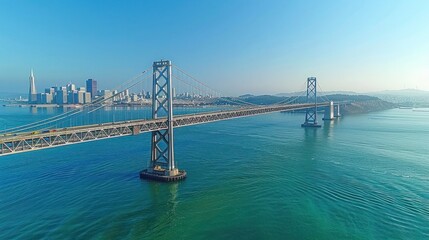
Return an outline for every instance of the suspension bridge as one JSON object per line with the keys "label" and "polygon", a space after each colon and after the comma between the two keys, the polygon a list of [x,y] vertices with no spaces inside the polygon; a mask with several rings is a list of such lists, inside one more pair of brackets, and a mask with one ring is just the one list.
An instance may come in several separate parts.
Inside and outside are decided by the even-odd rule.
{"label": "suspension bridge", "polygon": [[[174,147],[174,128],[194,125],[276,112],[306,110],[306,115],[302,127],[320,127],[317,121],[318,109],[324,109],[324,120],[331,120],[340,115],[339,103],[335,104],[325,97],[318,97],[318,84],[315,77],[307,78],[305,90],[300,94],[269,105],[258,105],[247,102],[243,99],[226,97],[209,87],[169,61],[162,60],[153,63],[151,75],[149,69],[119,86],[121,90],[110,96],[99,97],[92,102],[72,110],[38,121],[0,131],[0,156],[22,153],[37,150],[111,138],[141,134],[147,132],[151,132],[151,155],[147,169],[140,172],[140,178],[152,179],[163,181],[176,181],[186,177],[186,171],[177,169],[175,162]],[[111,104],[125,93],[139,87],[138,91],[144,93],[143,88],[152,89],[150,100],[139,102],[137,108],[133,108],[134,114],[127,108],[120,110],[121,117],[114,113],[115,107]],[[176,94],[177,89],[183,93],[184,100],[177,99]],[[173,78],[176,83],[173,88]],[[305,99],[300,103],[298,99]],[[180,113],[173,116],[173,112]]]}

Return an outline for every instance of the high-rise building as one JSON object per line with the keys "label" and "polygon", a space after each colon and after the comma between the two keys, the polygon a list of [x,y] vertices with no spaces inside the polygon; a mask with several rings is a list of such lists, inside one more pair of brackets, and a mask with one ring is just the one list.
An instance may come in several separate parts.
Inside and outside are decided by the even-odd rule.
{"label": "high-rise building", "polygon": [[53,93],[55,93],[55,89],[51,87],[52,88],[47,88],[45,89],[45,93],[55,94]]}
{"label": "high-rise building", "polygon": [[53,101],[53,94],[49,93],[40,93],[36,95],[38,96],[38,98],[37,103],[42,104],[51,104]]}
{"label": "high-rise building", "polygon": [[112,100],[113,93],[109,90],[101,90],[100,96],[103,97],[106,103],[112,103],[113,99]]}
{"label": "high-rise building", "polygon": [[86,91],[90,93],[91,93],[91,98],[95,98],[95,97],[97,94],[97,81],[92,79],[88,79],[86,82]]}
{"label": "high-rise building", "polygon": [[84,104],[84,96],[85,92],[81,91],[75,91],[71,94],[73,94],[73,103],[76,104]]}
{"label": "high-rise building", "polygon": [[76,88],[75,84],[70,83],[68,84],[67,84],[66,88],[67,86],[67,91],[72,92],[70,91],[75,91],[76,89]]}
{"label": "high-rise building", "polygon": [[64,88],[63,90],[58,90],[56,93],[55,102],[60,105],[67,104],[67,92]]}
{"label": "high-rise building", "polygon": [[87,92],[85,92],[84,95],[84,102],[85,104],[90,103],[91,103],[91,93]]}
{"label": "high-rise building", "polygon": [[117,95],[119,95],[117,90],[113,90],[112,92],[112,96],[114,96],[112,100],[114,101],[118,101],[119,100],[119,96]]}
{"label": "high-rise building", "polygon": [[67,92],[67,102],[68,104],[72,104],[76,103],[77,99],[77,91],[71,91]]}
{"label": "high-rise building", "polygon": [[37,102],[37,93],[35,84],[35,80],[32,68],[31,71],[29,78],[30,85],[29,90],[28,102],[31,103]]}

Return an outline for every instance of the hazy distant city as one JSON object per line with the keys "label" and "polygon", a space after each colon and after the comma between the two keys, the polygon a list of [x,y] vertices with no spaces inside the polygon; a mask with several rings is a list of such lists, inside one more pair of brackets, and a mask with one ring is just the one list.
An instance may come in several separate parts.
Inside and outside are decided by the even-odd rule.
{"label": "hazy distant city", "polygon": [[[38,92],[36,86],[36,79],[33,70],[31,70],[29,78],[29,92],[27,98],[20,97],[14,100],[21,104],[29,104],[33,106],[40,105],[56,105],[60,106],[65,105],[79,105],[88,104],[100,98],[107,101],[103,101],[103,105],[118,105],[125,104],[136,105],[134,104],[142,105],[151,103],[151,91],[147,91],[143,90],[137,93],[131,92],[127,89],[122,91],[114,90],[98,89],[98,85],[97,80],[91,79],[86,79],[86,85],[79,87],[75,83],[70,83],[65,86],[56,86],[45,88],[44,92]],[[205,95],[187,92],[180,93],[176,93],[176,88],[173,88],[172,93],[173,97],[178,104],[190,104],[190,101],[200,103],[206,100],[212,99],[213,95]]]}

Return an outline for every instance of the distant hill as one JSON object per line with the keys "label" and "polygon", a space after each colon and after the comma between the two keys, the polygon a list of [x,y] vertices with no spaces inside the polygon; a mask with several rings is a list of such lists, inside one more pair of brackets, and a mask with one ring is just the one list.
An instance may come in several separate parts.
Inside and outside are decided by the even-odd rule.
{"label": "distant hill", "polygon": [[[321,96],[336,96],[340,98],[340,99],[348,95],[348,98],[352,98],[352,96],[357,96],[356,100],[365,96],[370,96],[378,98],[384,101],[389,102],[396,104],[400,106],[421,107],[429,107],[429,91],[420,90],[414,89],[403,89],[401,90],[389,90],[374,92],[363,93],[359,93],[351,91],[339,91],[319,92],[318,95]],[[300,95],[304,94],[301,92],[293,92],[291,93],[283,93],[275,94],[275,96],[282,97],[288,97]]]}
{"label": "distant hill", "polygon": [[254,96],[252,95],[246,98],[245,99],[246,102],[259,105],[265,105],[274,104],[282,101],[286,99],[285,97],[281,97],[270,95],[266,95]]}
{"label": "distant hill", "polygon": [[414,89],[403,89],[401,90],[389,90],[381,91],[377,92],[367,93],[367,95],[386,95],[403,96],[407,96],[411,97],[416,96],[429,96],[429,91],[420,90]]}
{"label": "distant hill", "polygon": [[402,106],[419,107],[425,107],[429,106],[429,91],[426,91],[414,89],[405,89],[401,90],[389,90],[377,92],[369,93],[366,94],[369,95],[374,96],[386,101],[398,104]]}
{"label": "distant hill", "polygon": [[274,96],[281,97],[285,97],[298,96],[303,94],[303,92],[292,92],[290,93],[279,93],[274,95]]}
{"label": "distant hill", "polygon": [[[361,95],[361,94],[351,91],[329,91],[327,92],[319,92],[317,93],[321,96],[332,95],[338,95],[336,94],[345,95]],[[300,95],[304,92],[293,92],[289,93],[280,93],[274,95],[276,96],[283,97],[287,97]]]}
{"label": "distant hill", "polygon": [[385,110],[390,109],[397,107],[395,104],[378,99],[374,100],[368,100],[362,101],[352,102],[349,104],[345,105],[340,108],[341,114],[345,115],[352,114],[358,114],[372,112]]}
{"label": "distant hill", "polygon": [[241,98],[246,98],[253,97],[256,95],[249,94],[245,94],[238,97]]}
{"label": "distant hill", "polygon": [[[226,98],[223,98],[229,101],[219,100],[214,104],[231,104],[235,102],[245,102],[258,105],[267,105],[281,103],[304,103],[307,101],[306,97],[302,93],[299,95],[290,96],[286,97],[282,96],[266,95],[262,95],[256,96],[248,94],[241,96],[237,98],[230,97]],[[376,97],[372,96],[364,95],[358,95],[336,94],[321,96],[317,97],[319,102],[333,101],[337,102],[342,101],[356,102],[371,101],[379,101],[380,99]]]}
{"label": "distant hill", "polygon": [[[331,101],[338,102],[348,102],[341,107],[342,114],[353,114],[364,113],[389,109],[396,107],[397,106],[393,103],[381,100],[378,97],[365,95],[354,93],[350,95],[348,94],[340,94],[338,93],[324,96],[323,95],[318,97],[318,101],[321,102]],[[281,103],[303,103],[307,101],[306,96],[302,96],[302,94],[297,96],[293,96],[263,95],[258,96],[248,95],[244,98],[240,97],[239,99],[248,103],[259,105],[267,105]],[[234,98],[230,98],[231,102],[234,102]]]}
{"label": "distant hill", "polygon": [[333,95],[328,95],[324,96],[322,100],[325,99],[327,99],[333,101],[352,101],[356,102],[363,101],[376,100],[380,100],[380,99],[374,96],[362,95],[363,94],[357,95],[359,94],[354,95],[342,94],[331,94]]}

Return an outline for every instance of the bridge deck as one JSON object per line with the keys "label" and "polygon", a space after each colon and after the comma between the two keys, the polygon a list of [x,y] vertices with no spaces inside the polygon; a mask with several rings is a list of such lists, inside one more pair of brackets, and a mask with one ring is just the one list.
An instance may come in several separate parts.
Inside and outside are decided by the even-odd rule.
{"label": "bridge deck", "polygon": [[[62,146],[72,144],[103,139],[137,134],[165,129],[167,128],[167,119],[164,118],[149,120],[135,120],[116,123],[110,123],[91,125],[86,125],[60,129],[46,133],[39,133],[35,134],[29,133],[21,133],[15,136],[8,136],[8,134],[0,138],[0,156],[52,147]],[[174,116],[174,127],[181,127],[212,122],[230,119],[257,115],[275,112],[299,110],[314,107],[314,104],[292,104],[288,105],[280,105],[245,108],[234,110],[215,112],[195,114]],[[328,106],[330,103],[319,103],[318,107]]]}

